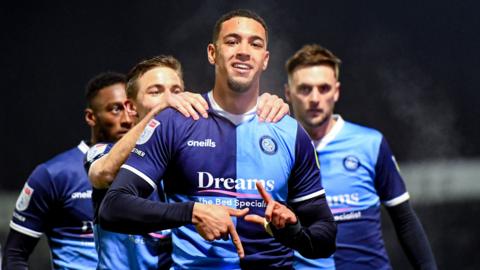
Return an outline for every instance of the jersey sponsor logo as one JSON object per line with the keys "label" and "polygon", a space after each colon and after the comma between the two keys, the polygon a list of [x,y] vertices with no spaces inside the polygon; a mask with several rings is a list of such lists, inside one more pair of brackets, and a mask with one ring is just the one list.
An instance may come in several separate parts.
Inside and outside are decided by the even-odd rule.
{"label": "jersey sponsor logo", "polygon": [[74,192],[71,196],[72,199],[90,199],[92,196],[92,190],[86,190],[88,191],[80,192]]}
{"label": "jersey sponsor logo", "polygon": [[27,209],[29,205],[31,198],[34,192],[34,189],[31,188],[28,184],[29,183],[25,183],[24,187],[21,192],[16,202],[16,209],[19,211],[23,211]]}
{"label": "jersey sponsor logo", "polygon": [[350,155],[346,157],[345,157],[343,161],[343,164],[346,170],[350,171],[354,171],[358,169],[360,165],[360,161],[356,156]]}
{"label": "jersey sponsor logo", "polygon": [[202,141],[191,140],[187,141],[187,146],[194,147],[208,147],[215,148],[216,146],[216,142],[211,139],[206,139]]}
{"label": "jersey sponsor logo", "polygon": [[340,204],[358,204],[356,203],[360,202],[360,198],[359,193],[353,193],[349,194],[344,194],[332,195],[328,195],[326,196],[328,204],[331,206],[334,206]]}
{"label": "jersey sponsor logo", "polygon": [[204,189],[214,189],[209,191],[226,190],[257,190],[255,182],[261,182],[267,191],[273,191],[275,182],[274,180],[254,179],[253,178],[249,179],[239,178],[235,179],[231,178],[215,177],[209,172],[197,172],[198,176],[198,187]]}
{"label": "jersey sponsor logo", "polygon": [[151,119],[140,136],[141,137],[137,140],[136,144],[139,145],[146,143],[151,137],[154,132],[154,131],[160,124],[160,122],[154,119]]}
{"label": "jersey sponsor logo", "polygon": [[334,215],[334,220],[337,221],[342,221],[358,219],[362,217],[362,213],[359,211],[353,211],[355,212],[343,213],[338,215]]}
{"label": "jersey sponsor logo", "polygon": [[265,135],[260,138],[259,143],[261,150],[265,153],[271,155],[275,154],[277,151],[277,145],[274,139],[271,137],[267,135]]}
{"label": "jersey sponsor logo", "polygon": [[102,155],[105,151],[107,147],[107,144],[96,144],[88,150],[87,155],[87,162],[92,162],[97,159],[98,159],[100,155]]}
{"label": "jersey sponsor logo", "polygon": [[142,151],[137,148],[133,148],[131,152],[141,157],[144,157],[145,156],[145,152]]}

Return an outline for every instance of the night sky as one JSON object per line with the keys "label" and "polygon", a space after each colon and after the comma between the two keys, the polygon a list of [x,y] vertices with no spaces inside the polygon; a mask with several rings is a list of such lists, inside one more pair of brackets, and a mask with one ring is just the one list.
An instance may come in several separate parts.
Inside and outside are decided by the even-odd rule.
{"label": "night sky", "polygon": [[138,1],[134,3],[90,3],[83,1],[74,5],[69,1],[40,3],[36,1],[3,3],[0,9],[1,44],[2,138],[0,189],[19,190],[35,166],[61,152],[77,145],[80,140],[89,138],[89,130],[84,121],[84,86],[89,79],[98,73],[107,70],[126,72],[138,61],[160,54],[173,54],[183,63],[186,88],[196,92],[207,92],[213,85],[214,68],[207,63],[206,50],[215,21],[221,14],[236,8],[250,8],[264,17],[270,28],[270,64],[262,79],[262,91],[274,92],[283,97],[283,86],[286,80],[284,69],[285,60],[305,43],[318,43],[332,50],[343,62],[340,76],[341,98],[335,109],[347,120],[373,127],[383,132],[400,162],[442,159],[479,158],[480,154],[480,96],[478,87],[480,83],[480,58],[477,51],[480,47],[480,1],[347,1],[283,1],[273,0],[243,1],[177,1]]}

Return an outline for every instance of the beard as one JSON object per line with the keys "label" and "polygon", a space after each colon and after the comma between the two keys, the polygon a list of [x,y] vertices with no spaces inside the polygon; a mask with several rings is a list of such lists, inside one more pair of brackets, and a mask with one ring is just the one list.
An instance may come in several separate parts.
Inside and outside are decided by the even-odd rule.
{"label": "beard", "polygon": [[237,93],[243,93],[247,92],[250,88],[252,84],[252,81],[248,82],[240,82],[235,80],[231,78],[228,78],[227,81],[228,87],[232,90]]}

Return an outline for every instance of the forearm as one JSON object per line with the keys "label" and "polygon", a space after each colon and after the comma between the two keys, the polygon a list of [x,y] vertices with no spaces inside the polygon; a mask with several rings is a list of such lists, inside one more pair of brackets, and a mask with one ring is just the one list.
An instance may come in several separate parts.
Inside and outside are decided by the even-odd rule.
{"label": "forearm", "polygon": [[408,201],[407,201],[399,205],[392,207],[388,207],[387,209],[392,220],[398,237],[403,249],[405,252],[410,262],[415,269],[437,269],[434,257],[426,235],[421,224],[414,211],[411,207]]}
{"label": "forearm", "polygon": [[107,193],[101,205],[99,215],[101,228],[122,233],[139,234],[148,233],[154,231],[179,227],[187,224],[191,224],[192,218],[193,202],[181,203],[163,203],[146,199],[154,189],[142,179],[127,170],[120,170],[114,184]]}
{"label": "forearm", "polygon": [[305,257],[310,258],[325,258],[330,256],[336,250],[336,225],[326,202],[324,194],[323,195],[292,206],[293,209],[298,218],[297,224],[291,224],[280,230],[270,226],[275,237],[278,240],[283,244],[296,250]]}
{"label": "forearm", "polygon": [[32,237],[23,234],[11,229],[8,235],[5,246],[3,251],[2,268],[5,269],[14,269],[12,270],[28,269],[28,259],[34,248],[40,239]]}
{"label": "forearm", "polygon": [[158,110],[157,108],[148,114],[116,143],[112,147],[109,153],[96,161],[92,164],[88,172],[89,178],[93,186],[98,189],[107,188],[110,186],[119,170],[121,165],[125,163],[136,143],[146,126]]}

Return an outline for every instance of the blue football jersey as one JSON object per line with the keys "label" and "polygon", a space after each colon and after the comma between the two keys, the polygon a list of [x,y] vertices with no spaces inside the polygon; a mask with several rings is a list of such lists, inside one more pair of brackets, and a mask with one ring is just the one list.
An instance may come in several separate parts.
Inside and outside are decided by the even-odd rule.
{"label": "blue football jersey", "polygon": [[29,236],[38,238],[45,232],[51,249],[53,269],[95,269],[97,262],[97,254],[94,246],[92,218],[93,214],[91,199],[92,189],[83,166],[83,157],[89,147],[82,141],[78,146],[58,155],[52,159],[36,167],[26,182],[18,198],[10,225],[12,229]]}
{"label": "blue football jersey", "polygon": [[[324,194],[314,148],[307,134],[292,117],[286,116],[278,123],[259,122],[254,109],[245,115],[230,117],[215,104],[211,92],[206,97],[210,105],[209,117],[194,121],[171,109],[165,110],[149,123],[128,160],[122,167],[134,173],[156,188],[160,185],[162,179],[169,202],[181,202],[192,201],[208,204],[223,205],[240,209],[248,207],[252,213],[264,216],[266,205],[256,189],[255,182],[261,182],[274,199],[282,203],[300,202]],[[262,226],[244,221],[244,219],[232,217],[245,251],[245,258],[240,260],[231,240],[206,241],[198,233],[193,225],[183,226],[172,230],[174,269],[248,269],[291,268],[293,264],[293,251],[281,244],[269,235]]]}
{"label": "blue football jersey", "polygon": [[[133,270],[152,269],[168,269],[171,264],[171,248],[164,246],[170,243],[170,230],[152,233],[145,235],[132,235],[113,232],[101,228],[97,221],[99,207],[106,193],[107,189],[102,190],[94,188],[92,197],[95,210],[94,225],[95,246],[98,253],[98,265],[97,269],[129,269]],[[108,153],[114,145],[111,143],[99,143],[90,148],[85,157],[85,168],[88,170],[93,163]],[[162,189],[160,185],[159,192],[153,192],[149,199],[154,200],[164,200]],[[162,195],[161,199],[158,195]]]}
{"label": "blue football jersey", "polygon": [[364,127],[344,121],[339,115],[334,115],[337,121],[332,129],[318,144],[316,148],[320,160],[322,180],[325,188],[328,202],[337,224],[337,250],[331,258],[315,260],[306,259],[296,252],[295,269],[392,269],[385,249],[381,230],[380,211],[380,204],[390,207],[397,205],[408,200],[409,196],[393,155],[385,139],[381,133],[373,129]]}

